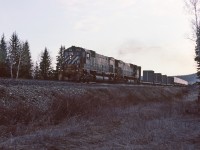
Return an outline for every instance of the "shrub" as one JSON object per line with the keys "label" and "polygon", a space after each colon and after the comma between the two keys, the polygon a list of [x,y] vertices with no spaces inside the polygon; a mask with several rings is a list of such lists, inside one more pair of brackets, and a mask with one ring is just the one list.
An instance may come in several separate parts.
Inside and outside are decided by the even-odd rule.
{"label": "shrub", "polygon": [[53,101],[48,111],[49,115],[50,113],[50,118],[51,122],[56,124],[63,120],[73,116],[83,116],[89,114],[93,114],[98,106],[100,104],[97,102],[100,102],[93,98],[95,97],[84,96],[80,98],[81,97],[71,97],[63,95],[54,94],[56,98]]}
{"label": "shrub", "polygon": [[27,104],[21,102],[17,102],[15,106],[10,107],[6,107],[2,106],[0,108],[0,125],[14,125],[20,123],[27,124],[36,120],[40,116],[40,112],[38,108],[32,106],[28,106]]}

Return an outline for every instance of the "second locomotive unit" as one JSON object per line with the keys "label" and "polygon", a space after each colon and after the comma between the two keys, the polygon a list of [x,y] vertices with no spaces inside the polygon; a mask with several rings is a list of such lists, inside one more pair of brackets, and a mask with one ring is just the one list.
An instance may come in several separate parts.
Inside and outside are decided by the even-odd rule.
{"label": "second locomotive unit", "polygon": [[92,50],[89,50],[79,47],[72,46],[64,50],[64,56],[65,60],[64,67],[63,77],[65,80],[76,81],[96,81],[100,80],[105,81],[120,82],[139,83],[141,79],[141,67],[133,64],[123,62],[123,61],[115,59],[116,58],[109,57],[99,54]]}

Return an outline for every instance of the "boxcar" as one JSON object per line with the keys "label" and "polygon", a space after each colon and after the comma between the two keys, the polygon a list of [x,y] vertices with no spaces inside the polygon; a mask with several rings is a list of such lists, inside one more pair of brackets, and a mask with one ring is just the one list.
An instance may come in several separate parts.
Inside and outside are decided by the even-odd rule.
{"label": "boxcar", "polygon": [[154,84],[162,84],[162,74],[160,73],[154,73]]}
{"label": "boxcar", "polygon": [[153,84],[154,82],[154,71],[150,70],[144,70],[143,73],[143,82],[149,84]]}
{"label": "boxcar", "polygon": [[162,75],[162,85],[167,85],[167,75]]}

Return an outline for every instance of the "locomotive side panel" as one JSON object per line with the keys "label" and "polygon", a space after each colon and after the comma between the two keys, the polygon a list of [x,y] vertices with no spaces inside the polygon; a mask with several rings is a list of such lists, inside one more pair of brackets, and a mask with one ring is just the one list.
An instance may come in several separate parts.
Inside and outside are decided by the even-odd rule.
{"label": "locomotive side panel", "polygon": [[122,78],[123,74],[122,70],[121,66],[122,67],[121,61],[116,59],[115,60],[115,77],[117,81],[118,79]]}
{"label": "locomotive side panel", "polygon": [[109,57],[109,73],[113,75],[115,74],[115,59],[111,57]]}
{"label": "locomotive side panel", "polygon": [[108,80],[108,78],[111,73],[110,74],[110,69],[109,65],[110,61],[109,57],[102,55],[99,54],[94,51],[90,50],[86,50],[86,62],[84,66],[84,70],[86,70],[89,75],[90,73],[93,77],[93,80]]}
{"label": "locomotive side panel", "polygon": [[124,76],[131,79],[132,77],[133,79],[133,73],[134,71],[130,64],[126,63],[124,63],[124,73],[123,71]]}
{"label": "locomotive side panel", "polygon": [[107,74],[109,71],[109,57],[98,54],[96,54],[96,59],[95,57],[97,66],[97,72]]}

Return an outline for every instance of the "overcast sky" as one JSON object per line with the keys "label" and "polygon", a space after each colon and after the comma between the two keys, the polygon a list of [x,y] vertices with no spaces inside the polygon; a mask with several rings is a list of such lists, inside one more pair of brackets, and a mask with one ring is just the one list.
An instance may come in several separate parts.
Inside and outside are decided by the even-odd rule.
{"label": "overcast sky", "polygon": [[191,32],[191,28],[189,18],[184,8],[184,4],[183,0],[0,0],[0,34],[5,34],[7,40],[9,40],[12,33],[16,31],[20,39],[29,41],[32,57],[34,61],[39,60],[40,53],[47,47],[54,62],[60,46],[63,45],[67,48],[73,45],[82,47],[88,49],[94,50],[98,53],[116,58],[131,63],[142,66],[142,70],[151,70],[169,75],[175,75],[188,74],[196,72],[196,64],[194,61],[194,43],[186,38]]}

